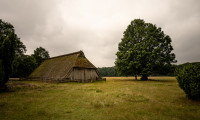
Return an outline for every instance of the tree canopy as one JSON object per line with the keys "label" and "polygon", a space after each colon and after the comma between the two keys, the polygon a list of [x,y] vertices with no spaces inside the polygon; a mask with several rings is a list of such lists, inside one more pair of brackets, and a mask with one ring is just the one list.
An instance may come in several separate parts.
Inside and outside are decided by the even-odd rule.
{"label": "tree canopy", "polygon": [[15,57],[15,54],[22,54],[24,50],[25,52],[26,50],[26,49],[22,42],[20,40],[15,33],[14,27],[11,24],[0,19],[0,86],[3,86],[8,80],[9,76],[12,72],[12,64]]}
{"label": "tree canopy", "polygon": [[28,55],[20,54],[16,54],[15,58],[13,62],[13,69],[12,76],[10,77],[24,78],[28,77],[30,73],[32,73],[35,69],[35,68],[39,66],[43,60],[49,58],[49,53],[44,48],[40,47],[38,49],[37,47],[35,51],[34,49],[34,54],[30,55],[32,56]]}
{"label": "tree canopy", "polygon": [[37,66],[41,64],[41,63],[44,59],[49,58],[49,53],[43,48],[41,47],[35,49],[37,50],[34,50],[34,54],[32,56],[28,55],[25,55],[26,50],[26,46],[23,44],[15,33],[14,27],[11,24],[0,19],[0,88],[4,86],[7,81],[8,81],[9,77],[27,77]]}
{"label": "tree canopy", "polygon": [[33,56],[25,55],[17,55],[14,60],[13,63],[13,68],[12,77],[17,78],[24,78],[28,77],[30,73],[32,73],[37,66],[37,64],[36,60]]}
{"label": "tree canopy", "polygon": [[142,75],[141,80],[147,80],[149,75],[155,71],[158,71],[162,69],[166,69],[170,67],[171,63],[175,63],[176,62],[174,53],[172,53],[173,48],[171,44],[171,38],[167,35],[158,27],[158,28],[154,25],[150,23],[145,23],[145,21],[141,19],[136,19],[130,22],[130,24],[124,32],[122,40],[119,44],[118,47],[117,58],[115,62],[118,74],[123,75],[135,75],[133,76]]}
{"label": "tree canopy", "polygon": [[49,53],[46,49],[45,51],[45,48],[41,47],[38,47],[38,49],[37,47],[35,51],[34,49],[34,54],[32,55],[36,60],[37,64],[40,65],[44,60],[45,59],[49,58],[50,56],[49,57]]}

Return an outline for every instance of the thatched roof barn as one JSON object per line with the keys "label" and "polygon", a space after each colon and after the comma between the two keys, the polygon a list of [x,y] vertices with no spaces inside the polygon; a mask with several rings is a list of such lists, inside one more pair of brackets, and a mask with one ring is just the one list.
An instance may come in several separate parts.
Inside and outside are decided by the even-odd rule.
{"label": "thatched roof barn", "polygon": [[36,79],[48,81],[67,82],[73,81],[80,82],[92,82],[97,80],[101,78],[98,72],[96,67],[87,59],[82,51],[78,51],[80,52],[76,52],[51,58],[46,60],[37,68],[33,71],[29,77],[31,79]]}

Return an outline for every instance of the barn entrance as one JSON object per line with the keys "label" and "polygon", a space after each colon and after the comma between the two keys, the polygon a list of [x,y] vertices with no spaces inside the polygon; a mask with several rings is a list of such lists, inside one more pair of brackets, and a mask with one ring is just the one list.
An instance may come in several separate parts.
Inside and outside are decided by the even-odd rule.
{"label": "barn entrance", "polygon": [[74,68],[73,74],[74,76],[74,80],[81,82],[93,82],[91,81],[96,80],[97,74],[95,70],[95,69],[81,68]]}

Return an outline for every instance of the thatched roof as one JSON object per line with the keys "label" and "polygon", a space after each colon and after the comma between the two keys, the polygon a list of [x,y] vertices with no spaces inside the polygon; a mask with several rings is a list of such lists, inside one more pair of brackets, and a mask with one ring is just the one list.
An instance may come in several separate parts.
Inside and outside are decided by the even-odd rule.
{"label": "thatched roof", "polygon": [[55,57],[50,58],[46,60],[35,70],[34,71],[29,77],[53,78],[65,78],[73,67],[87,68],[91,68],[96,69],[96,67],[87,59],[82,51],[78,51],[80,52],[76,52],[68,54]]}

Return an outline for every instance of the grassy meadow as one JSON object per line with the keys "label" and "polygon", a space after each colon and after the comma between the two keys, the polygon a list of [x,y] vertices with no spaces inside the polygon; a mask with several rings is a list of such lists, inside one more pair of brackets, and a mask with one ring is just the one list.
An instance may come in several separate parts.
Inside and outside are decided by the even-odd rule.
{"label": "grassy meadow", "polygon": [[12,92],[8,92],[0,93],[0,120],[55,120],[104,120],[152,120],[200,120],[200,101],[194,101],[187,99],[184,92],[180,89],[176,80],[174,77],[150,77],[151,80],[147,81],[137,81],[132,77],[107,77],[107,81],[103,81],[92,83],[51,83],[36,81],[10,81],[9,84],[14,87]]}

